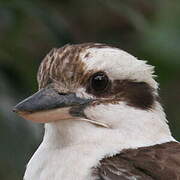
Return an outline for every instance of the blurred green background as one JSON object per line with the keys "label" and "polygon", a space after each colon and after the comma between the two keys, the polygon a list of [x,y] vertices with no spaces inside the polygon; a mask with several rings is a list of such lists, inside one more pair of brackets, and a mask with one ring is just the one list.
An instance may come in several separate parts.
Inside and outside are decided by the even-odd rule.
{"label": "blurred green background", "polygon": [[180,140],[180,108],[180,42],[180,0],[174,0],[90,0],[56,0],[52,1],[44,0],[0,0],[0,141],[0,180],[17,180],[22,179],[26,164],[42,139],[43,131],[43,126],[31,123],[22,119],[11,112],[13,105],[32,93],[37,90],[36,73],[39,65],[44,56],[54,47],[59,47],[67,43],[94,42],[104,42],[118,47],[131,53],[141,59],[146,59],[151,64],[156,65],[157,80],[161,83],[160,92],[165,110],[168,116],[170,126],[175,139]]}

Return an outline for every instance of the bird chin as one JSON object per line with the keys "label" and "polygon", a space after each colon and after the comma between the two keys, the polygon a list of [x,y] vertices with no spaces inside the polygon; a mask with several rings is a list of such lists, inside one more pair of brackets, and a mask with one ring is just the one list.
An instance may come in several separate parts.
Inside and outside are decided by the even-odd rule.
{"label": "bird chin", "polygon": [[22,117],[27,120],[30,120],[34,122],[41,123],[45,123],[57,121],[62,120],[74,119],[74,117],[69,114],[69,109],[71,108],[67,107],[69,108],[59,108],[48,110],[44,110],[36,112],[19,112],[18,114]]}
{"label": "bird chin", "polygon": [[18,112],[18,114],[22,117],[27,120],[30,120],[37,123],[45,123],[54,122],[62,120],[76,120],[85,121],[89,123],[94,124],[94,125],[106,128],[110,128],[110,124],[109,126],[107,123],[95,121],[95,120],[84,118],[80,118],[72,116],[69,112],[70,108],[70,107],[66,108],[59,108],[48,110],[44,110],[36,112]]}

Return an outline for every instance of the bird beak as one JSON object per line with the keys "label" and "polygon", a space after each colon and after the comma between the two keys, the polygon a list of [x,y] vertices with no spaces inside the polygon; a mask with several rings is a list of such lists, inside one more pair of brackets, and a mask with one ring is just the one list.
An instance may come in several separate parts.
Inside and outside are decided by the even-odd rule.
{"label": "bird beak", "polygon": [[27,98],[15,106],[13,110],[15,112],[19,115],[28,120],[33,120],[31,121],[43,123],[55,121],[75,118],[70,113],[70,109],[74,106],[83,106],[87,104],[91,101],[90,99],[86,99],[80,98],[75,95],[75,93],[63,94],[57,92],[57,91],[50,87],[46,88],[44,88],[40,90],[31,96]]}

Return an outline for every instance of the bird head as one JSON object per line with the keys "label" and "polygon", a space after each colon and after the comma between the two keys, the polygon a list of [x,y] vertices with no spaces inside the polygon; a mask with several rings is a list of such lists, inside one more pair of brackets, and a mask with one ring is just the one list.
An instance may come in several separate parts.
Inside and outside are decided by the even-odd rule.
{"label": "bird head", "polygon": [[[137,132],[152,131],[152,128],[157,129],[154,131],[158,133],[165,132],[169,132],[164,113],[158,101],[158,84],[154,79],[154,70],[153,66],[147,64],[146,61],[139,60],[133,56],[126,52],[117,48],[108,46],[103,44],[93,43],[86,43],[88,44],[68,45],[58,49],[52,49],[43,60],[39,68],[37,78],[40,90],[14,107],[14,111],[26,119],[37,122],[48,123],[70,121],[77,122],[84,121],[94,127],[112,129],[128,130],[130,133],[137,134]],[[156,136],[155,132],[152,136]]]}

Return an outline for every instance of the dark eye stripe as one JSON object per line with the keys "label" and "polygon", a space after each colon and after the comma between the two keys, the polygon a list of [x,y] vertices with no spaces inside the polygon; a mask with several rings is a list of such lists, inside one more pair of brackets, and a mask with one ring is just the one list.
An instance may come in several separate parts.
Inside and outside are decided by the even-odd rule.
{"label": "dark eye stripe", "polygon": [[[159,99],[158,98],[154,93],[154,89],[146,83],[144,82],[136,82],[132,80],[124,79],[126,80],[116,80],[112,81],[108,80],[108,83],[106,87],[102,87],[102,89],[95,89],[98,87],[96,86],[92,88],[92,83],[87,83],[89,84],[86,90],[89,94],[92,94],[98,98],[102,98],[101,97],[105,98],[100,101],[100,103],[116,103],[122,101],[126,102],[127,105],[142,109],[152,109],[154,102]],[[102,76],[98,77],[97,78],[98,73],[95,73],[92,77],[91,75],[91,80],[93,79],[97,79],[101,81],[101,79],[104,79],[103,75],[99,74]]]}

